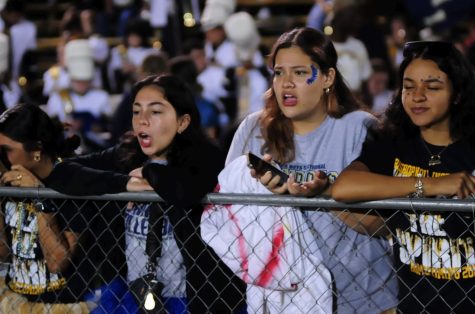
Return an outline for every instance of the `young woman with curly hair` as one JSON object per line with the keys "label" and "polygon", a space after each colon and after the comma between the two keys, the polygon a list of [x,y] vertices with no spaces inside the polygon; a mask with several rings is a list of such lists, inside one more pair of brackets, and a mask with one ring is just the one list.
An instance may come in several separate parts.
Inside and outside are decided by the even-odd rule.
{"label": "young woman with curly hair", "polygon": [[[404,59],[400,67],[398,81],[400,87],[386,112],[386,117],[376,135],[375,139],[366,143],[359,158],[343,171],[333,188],[333,196],[336,200],[348,202],[404,197],[469,198],[475,191],[475,127],[473,123],[475,116],[475,80],[474,71],[467,59],[449,42],[408,42],[404,49]],[[399,282],[399,301],[398,310],[402,313],[439,313],[452,312],[461,313],[472,312],[474,308],[473,301],[475,297],[473,269],[475,265],[474,254],[474,216],[468,213],[428,210],[381,211],[380,216],[348,216],[347,222],[352,226],[358,225],[364,228],[363,232],[392,233],[394,241],[394,254]],[[386,229],[382,217],[386,217]]]}

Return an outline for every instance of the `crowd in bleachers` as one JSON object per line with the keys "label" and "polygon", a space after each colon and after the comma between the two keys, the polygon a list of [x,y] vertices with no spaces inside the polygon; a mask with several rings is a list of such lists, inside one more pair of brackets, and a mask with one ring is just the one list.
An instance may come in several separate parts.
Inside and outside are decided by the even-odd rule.
{"label": "crowd in bleachers", "polygon": [[[26,0],[0,0],[0,114],[0,161],[14,165],[0,179],[1,183],[19,187],[49,187],[66,194],[85,195],[155,190],[171,207],[158,210],[154,204],[130,203],[118,211],[114,237],[125,235],[124,243],[118,245],[121,264],[105,282],[89,284],[98,290],[120,278],[116,301],[124,308],[116,313],[132,313],[138,307],[128,289],[151,273],[165,309],[174,313],[200,313],[206,309],[218,313],[327,313],[396,313],[397,306],[408,306],[399,296],[390,242],[358,231],[336,212],[265,208],[254,206],[251,212],[279,212],[280,218],[243,215],[250,206],[204,208],[199,201],[216,187],[224,192],[289,194],[302,197],[333,196],[332,186],[341,172],[345,179],[374,189],[373,183],[357,177],[361,171],[389,175],[367,154],[376,155],[380,146],[363,146],[368,134],[382,124],[382,131],[399,131],[420,141],[430,155],[429,167],[441,165],[441,154],[456,156],[448,146],[472,140],[473,130],[449,106],[457,106],[467,119],[473,117],[472,101],[461,96],[464,85],[474,81],[469,65],[459,72],[465,83],[455,80],[456,58],[475,64],[475,5],[465,5],[466,18],[451,23],[448,10],[444,20],[433,20],[435,15],[426,15],[423,22],[417,21],[408,1],[395,1],[386,8],[371,0],[263,1],[261,5],[241,0],[140,0],[48,2],[49,7],[69,4],[58,19],[53,62],[43,63],[37,45],[40,24],[32,22]],[[0,232],[10,227],[16,244],[7,284],[16,294],[27,295],[27,300],[14,302],[78,303],[74,313],[100,313],[91,296],[54,294],[70,284],[74,291],[87,284],[74,282],[68,262],[78,269],[87,252],[75,253],[85,229],[93,235],[107,228],[107,223],[95,224],[96,231],[87,227],[87,221],[94,221],[94,210],[79,210],[82,217],[59,217],[62,211],[47,201],[30,204],[11,200]],[[467,171],[464,159],[459,166],[434,171],[433,177],[449,176],[443,191],[434,189],[431,181],[422,181],[424,170],[399,176],[417,177],[415,183],[404,180],[406,190],[395,185],[393,198],[415,191],[416,197],[445,195],[463,198],[473,196],[475,181]],[[430,123],[444,128],[435,137],[417,117],[403,118],[403,106],[409,94],[435,101],[426,95],[428,90],[449,90],[444,111]],[[53,286],[47,280],[44,294],[24,290],[25,279],[18,274],[31,266],[29,260],[35,249],[23,247],[26,228],[29,241],[36,230],[43,255],[34,255],[34,262],[57,281]],[[270,175],[247,169],[247,160],[241,156],[250,150],[270,162],[274,159],[290,178],[283,185]],[[346,183],[340,183],[337,197],[345,201],[366,200],[346,191]],[[451,298],[449,303],[465,310],[475,303],[470,293],[457,305]],[[282,260],[292,266],[278,280],[272,277]],[[447,241],[461,238],[467,248],[474,237],[456,234]],[[287,14],[296,17],[289,23],[271,25]],[[284,254],[274,249],[287,240],[290,244]],[[27,124],[35,127],[34,133],[16,131]],[[471,156],[470,144],[458,148],[464,155]],[[438,59],[441,50],[447,57],[448,66]],[[154,240],[159,257],[149,250]],[[250,217],[249,224],[241,230],[238,225]],[[0,296],[0,306],[13,306],[9,303]],[[426,108],[407,109],[416,115]],[[414,283],[410,288],[427,297]],[[382,197],[361,191],[369,199]],[[426,46],[419,48],[412,41],[423,41]],[[7,256],[6,249],[1,243],[0,255]],[[447,192],[459,178],[460,186]],[[100,249],[113,244],[97,242]],[[468,291],[463,282],[459,293]],[[442,299],[449,292],[439,289]],[[237,227],[239,236],[230,239]],[[255,246],[266,252],[254,253]],[[409,73],[404,79],[398,70]],[[98,261],[89,255],[91,265]],[[467,265],[472,257],[462,258]]]}
{"label": "crowd in bleachers", "polygon": [[[7,36],[2,47],[2,108],[8,108],[23,100],[45,106],[48,113],[66,122],[65,110],[72,110],[69,118],[73,132],[80,131],[84,139],[83,151],[90,151],[113,144],[118,138],[117,130],[124,131],[123,123],[112,117],[121,113],[118,104],[126,100],[132,84],[145,73],[155,73],[143,66],[147,56],[154,55],[162,59],[163,67],[152,69],[168,72],[168,64],[175,57],[189,56],[194,62],[197,74],[192,83],[202,111],[203,125],[210,135],[226,148],[237,123],[249,113],[259,110],[263,107],[263,94],[268,86],[271,73],[267,67],[266,58],[271,42],[264,43],[261,33],[269,32],[265,25],[274,21],[272,14],[280,17],[287,6],[281,5],[277,11],[271,1],[267,4],[249,6],[243,1],[188,1],[176,2],[164,0],[137,1],[74,1],[65,7],[63,2],[52,1],[50,7],[63,5],[56,31],[56,61],[47,63],[48,68],[35,55],[37,36],[42,23],[35,23],[28,17],[28,3],[21,1],[5,1],[0,27]],[[410,13],[402,1],[397,1],[385,10],[372,1],[341,1],[302,1],[300,12],[305,12],[307,26],[322,30],[331,36],[339,55],[339,67],[351,89],[363,100],[368,109],[380,114],[390,99],[394,85],[396,69],[401,60],[402,47],[405,42],[418,39],[437,38],[453,40],[464,53],[471,57],[473,53],[473,16],[436,34],[410,18]],[[280,28],[284,30],[303,25],[303,21],[296,18]],[[68,42],[80,39],[89,45],[78,45],[66,50]],[[89,68],[84,62],[95,65],[93,72],[87,73]],[[287,3],[288,11],[292,17],[291,4]],[[43,93],[35,92],[39,84]],[[275,32],[266,38],[275,38]],[[110,37],[119,39],[111,43]]]}

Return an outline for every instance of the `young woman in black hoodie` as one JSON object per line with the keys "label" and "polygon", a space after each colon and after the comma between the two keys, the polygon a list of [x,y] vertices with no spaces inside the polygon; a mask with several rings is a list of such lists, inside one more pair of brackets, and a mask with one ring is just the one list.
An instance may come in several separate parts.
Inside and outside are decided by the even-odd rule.
{"label": "young woman in black hoodie", "polygon": [[[134,134],[125,137],[121,143],[107,150],[67,160],[57,165],[46,181],[50,187],[60,192],[73,195],[93,195],[131,191],[141,191],[153,188],[169,206],[160,206],[166,209],[163,214],[162,251],[158,262],[157,279],[164,284],[162,295],[166,310],[176,313],[186,310],[190,313],[237,313],[245,311],[245,286],[200,238],[199,224],[203,206],[200,202],[205,195],[213,190],[217,183],[217,176],[223,167],[224,159],[223,153],[203,135],[200,126],[199,114],[192,94],[185,84],[172,75],[150,76],[134,85],[133,117],[132,122]],[[127,229],[125,238],[131,241],[127,254],[130,281],[144,274],[144,267],[137,269],[137,264],[144,265],[145,253],[137,251],[146,239],[149,225],[146,217],[145,228],[131,233],[133,228]],[[158,208],[152,206],[135,206],[127,214],[126,225],[132,221],[139,223],[140,217],[154,216]],[[167,253],[167,249],[176,245],[180,254]],[[177,278],[181,273],[185,276],[181,284]],[[176,268],[172,271],[162,268],[171,265]],[[167,266],[160,259],[170,261]]]}

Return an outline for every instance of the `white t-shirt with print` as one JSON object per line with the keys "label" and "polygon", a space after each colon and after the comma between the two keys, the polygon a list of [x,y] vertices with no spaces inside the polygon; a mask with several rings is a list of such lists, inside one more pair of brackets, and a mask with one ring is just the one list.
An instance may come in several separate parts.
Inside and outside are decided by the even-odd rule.
{"label": "white t-shirt with print", "polygon": [[[338,313],[378,313],[397,305],[397,281],[392,269],[391,249],[387,241],[382,239],[369,237],[358,233],[348,227],[332,214],[323,210],[316,211],[306,210],[306,215],[313,226],[317,243],[324,260],[325,266],[330,269],[334,276],[337,290]],[[284,172],[294,174],[297,181],[309,181],[312,177],[315,170],[324,170],[333,182],[343,169],[358,157],[367,134],[367,127],[374,122],[374,118],[371,114],[361,111],[356,111],[347,114],[338,120],[328,116],[319,127],[305,135],[295,135],[294,140],[296,152],[296,158],[291,163],[280,165]],[[227,156],[226,164],[230,163],[235,158],[250,151],[261,156],[261,147],[264,142],[261,134],[258,120],[261,112],[257,112],[248,116],[240,125],[234,137]]]}

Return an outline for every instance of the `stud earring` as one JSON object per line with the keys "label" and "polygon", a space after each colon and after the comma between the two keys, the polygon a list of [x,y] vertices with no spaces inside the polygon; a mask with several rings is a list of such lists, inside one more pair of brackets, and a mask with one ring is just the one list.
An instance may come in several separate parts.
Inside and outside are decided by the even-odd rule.
{"label": "stud earring", "polygon": [[324,87],[324,93],[327,95],[329,95],[330,91],[330,87],[326,87],[325,89]]}

